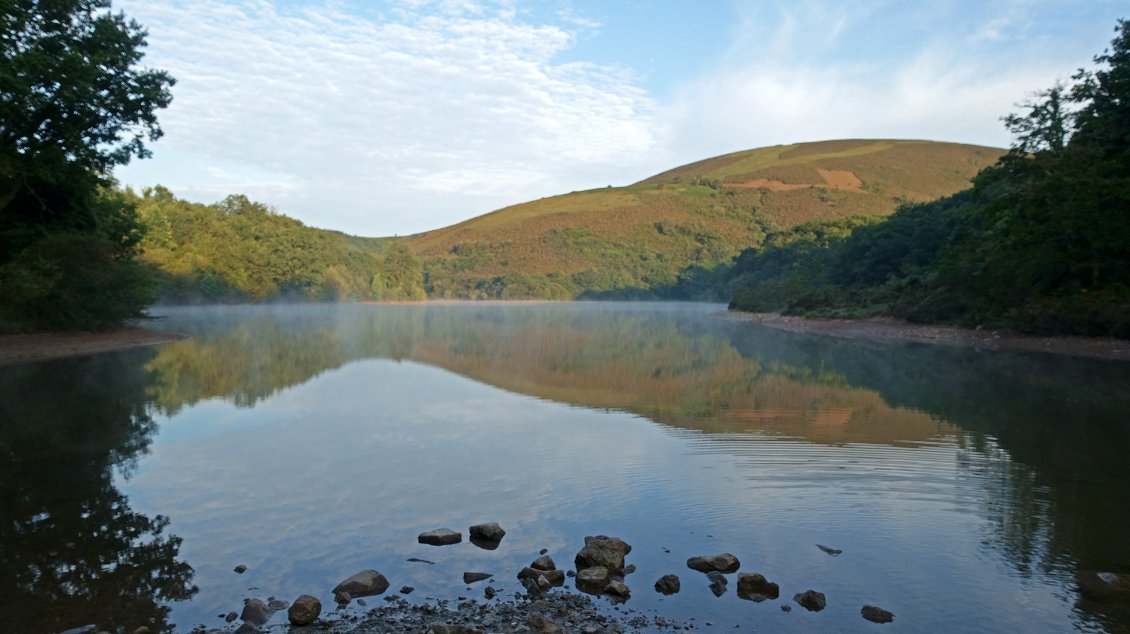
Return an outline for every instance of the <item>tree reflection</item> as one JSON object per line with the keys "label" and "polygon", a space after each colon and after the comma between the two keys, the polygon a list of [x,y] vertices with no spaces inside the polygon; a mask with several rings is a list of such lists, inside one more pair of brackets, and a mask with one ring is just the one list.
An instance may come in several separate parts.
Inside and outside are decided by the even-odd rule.
{"label": "tree reflection", "polygon": [[177,559],[181,538],[163,533],[170,520],[136,513],[113,483],[114,468],[128,470],[148,448],[156,427],[147,410],[145,391],[151,377],[141,368],[152,350],[139,350],[117,355],[102,355],[56,362],[0,368],[0,552],[0,603],[6,631],[58,631],[92,623],[104,628],[124,627],[128,632],[144,624],[154,631],[167,630],[168,601],[187,599],[195,593],[192,567]]}

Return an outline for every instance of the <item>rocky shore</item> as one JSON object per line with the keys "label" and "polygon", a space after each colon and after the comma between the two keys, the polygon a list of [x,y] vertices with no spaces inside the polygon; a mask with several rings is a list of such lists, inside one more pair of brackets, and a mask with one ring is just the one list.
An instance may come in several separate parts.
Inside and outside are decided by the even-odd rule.
{"label": "rocky shore", "polygon": [[[327,632],[333,634],[379,633],[396,634],[482,634],[528,632],[559,634],[609,634],[697,630],[700,624],[628,608],[625,604],[634,592],[653,591],[667,596],[679,592],[683,584],[678,574],[670,573],[630,585],[629,579],[637,568],[626,560],[633,547],[620,538],[600,535],[586,537],[569,570],[560,569],[546,550],[531,555],[530,564],[506,575],[521,586],[521,591],[503,591],[508,584],[491,572],[462,571],[468,595],[481,593],[480,597],[425,598],[421,603],[408,599],[417,589],[407,586],[385,595],[393,585],[378,570],[366,569],[345,578],[329,592],[336,606],[324,606],[316,596],[304,594],[290,602],[273,597],[244,599],[242,611],[223,615],[226,625],[218,628],[201,625],[192,630],[193,634],[253,634],[267,632]],[[739,572],[741,561],[730,552],[690,557],[685,566],[718,596],[726,594],[732,575],[736,575],[737,597],[754,602],[776,601],[782,596],[779,585],[758,572]],[[481,549],[498,549],[507,531],[494,522],[469,527],[470,542]],[[796,606],[817,613],[828,604],[824,594],[810,587],[780,602],[779,609],[788,613]],[[446,527],[419,533],[418,542],[443,548],[463,543],[463,533]],[[890,611],[865,604],[859,612],[862,618],[875,623],[888,623],[895,618]],[[841,551],[817,544],[823,552],[836,557]],[[363,613],[344,609],[354,603],[365,608]],[[570,578],[577,591],[563,588]],[[327,589],[310,589],[325,597]],[[95,634],[93,630],[66,634]]]}

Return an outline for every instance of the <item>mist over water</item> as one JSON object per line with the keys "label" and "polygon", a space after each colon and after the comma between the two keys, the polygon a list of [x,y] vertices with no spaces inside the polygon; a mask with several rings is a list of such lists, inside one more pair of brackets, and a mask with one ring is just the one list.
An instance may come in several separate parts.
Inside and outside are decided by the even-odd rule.
{"label": "mist over water", "polygon": [[[1073,577],[1078,569],[1130,572],[1130,546],[1123,534],[1130,502],[1125,456],[1130,448],[1130,370],[1126,364],[910,344],[864,342],[782,332],[719,316],[716,304],[573,304],[302,305],[166,309],[158,328],[188,332],[193,338],[149,349],[0,369],[0,446],[3,450],[0,607],[37,631],[58,631],[94,622],[133,629],[144,623],[221,626],[217,615],[240,609],[243,598],[313,594],[332,607],[331,587],[360,569],[377,568],[397,587],[415,586],[410,601],[480,595],[487,582],[507,593],[522,589],[513,575],[543,548],[565,569],[588,534],[613,534],[632,544],[629,607],[731,629],[870,631],[858,610],[867,603],[895,612],[893,628],[914,631],[1122,631],[1130,628],[1128,606],[1080,599]],[[717,599],[702,574],[685,568],[688,556],[728,552],[781,586],[781,599],[757,604],[728,593]],[[508,531],[499,550],[487,551],[468,543],[438,548],[416,544],[417,533],[443,526],[458,530],[496,520]],[[827,594],[828,608],[818,613],[778,608],[809,587]],[[651,589],[656,579],[671,572],[683,578],[683,591],[667,598]],[[460,575],[473,569],[497,576],[468,590]],[[152,577],[164,580],[159,589],[140,586]],[[843,550],[833,558],[815,544]],[[108,614],[106,604],[131,606]]]}

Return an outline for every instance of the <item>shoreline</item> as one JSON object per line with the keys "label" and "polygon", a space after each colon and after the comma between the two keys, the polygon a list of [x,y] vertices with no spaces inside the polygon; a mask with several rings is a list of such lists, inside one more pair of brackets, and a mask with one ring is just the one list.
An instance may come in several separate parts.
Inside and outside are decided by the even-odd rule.
{"label": "shoreline", "polygon": [[1009,350],[1039,352],[1082,358],[1112,361],[1130,361],[1130,340],[1101,337],[1024,335],[1004,330],[978,330],[949,325],[927,324],[915,324],[890,318],[838,319],[787,316],[774,313],[751,313],[728,311],[717,314],[721,318],[748,321],[791,332],[826,335],[835,337],[879,341],[897,341],[968,347],[991,350]]}
{"label": "shoreline", "polygon": [[186,334],[136,327],[125,327],[102,331],[82,331],[52,332],[0,335],[0,365],[31,363],[119,350],[140,346],[154,345],[187,339]]}

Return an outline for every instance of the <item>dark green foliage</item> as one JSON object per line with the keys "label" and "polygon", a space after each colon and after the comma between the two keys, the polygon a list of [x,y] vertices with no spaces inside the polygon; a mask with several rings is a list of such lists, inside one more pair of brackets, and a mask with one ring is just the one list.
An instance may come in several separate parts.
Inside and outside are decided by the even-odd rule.
{"label": "dark green foliage", "polygon": [[161,136],[155,112],[170,103],[172,79],[165,72],[139,68],[146,33],[137,23],[109,10],[109,0],[3,0],[0,4],[0,268],[0,296],[4,301],[0,329],[104,328],[140,314],[152,298],[143,271],[131,259],[142,230],[129,203],[107,192],[109,169],[149,154],[144,144]]}
{"label": "dark green foliage", "polygon": [[846,240],[824,244],[805,239],[783,249],[770,238],[763,249],[744,253],[734,268],[734,308],[745,310],[783,310],[824,314],[891,314],[912,320],[1014,328],[1025,332],[1130,336],[1130,22],[1120,21],[1111,49],[1095,59],[1100,69],[1077,74],[1075,87],[1055,86],[1024,105],[1028,113],[1005,117],[1006,124],[1018,139],[1012,151],[977,177],[971,190],[932,203],[905,207],[880,223],[857,228]]}

